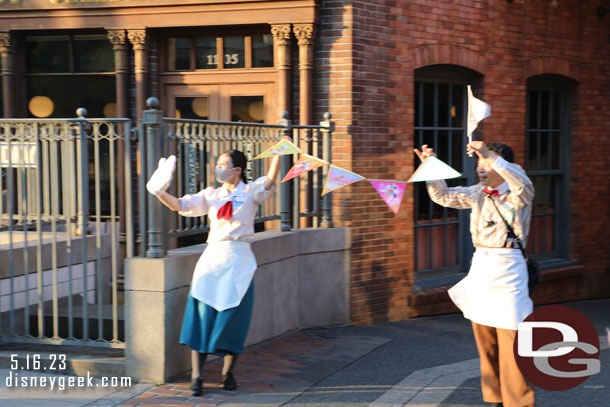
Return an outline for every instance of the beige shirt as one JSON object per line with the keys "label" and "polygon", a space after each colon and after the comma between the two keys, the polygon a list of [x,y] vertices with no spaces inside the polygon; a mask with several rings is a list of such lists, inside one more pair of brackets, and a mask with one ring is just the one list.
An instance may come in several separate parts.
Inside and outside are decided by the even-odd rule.
{"label": "beige shirt", "polygon": [[[467,187],[454,187],[448,188],[445,180],[427,182],[427,187],[430,198],[436,203],[442,206],[458,209],[471,209],[470,230],[474,246],[499,247],[512,247],[512,239],[508,239],[508,231],[504,222],[483,190],[484,186],[480,184]],[[506,161],[502,157],[498,157],[490,166],[506,181],[496,188],[500,196],[492,196],[501,213],[512,227],[516,235],[521,239],[523,247],[525,247],[530,225],[531,211],[534,195],[534,186],[521,166]]]}
{"label": "beige shirt", "polygon": [[[237,240],[241,237],[254,233],[254,221],[258,206],[270,197],[273,191],[273,187],[269,190],[265,189],[264,182],[267,177],[259,177],[256,181],[247,184],[240,182],[232,193],[223,186],[219,188],[209,187],[194,195],[186,195],[180,198],[181,208],[179,215],[193,217],[208,215],[210,223],[210,230],[207,241],[214,242],[229,240]],[[217,214],[220,208],[230,200],[233,202],[233,215],[231,219],[217,219]]]}

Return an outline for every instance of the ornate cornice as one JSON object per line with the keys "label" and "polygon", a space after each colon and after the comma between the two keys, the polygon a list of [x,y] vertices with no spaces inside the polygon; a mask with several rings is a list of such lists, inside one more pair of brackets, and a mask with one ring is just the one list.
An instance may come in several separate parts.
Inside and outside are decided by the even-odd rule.
{"label": "ornate cornice", "polygon": [[271,34],[273,35],[275,42],[279,45],[287,45],[289,42],[291,34],[291,28],[290,24],[280,24],[276,25],[271,25]]}

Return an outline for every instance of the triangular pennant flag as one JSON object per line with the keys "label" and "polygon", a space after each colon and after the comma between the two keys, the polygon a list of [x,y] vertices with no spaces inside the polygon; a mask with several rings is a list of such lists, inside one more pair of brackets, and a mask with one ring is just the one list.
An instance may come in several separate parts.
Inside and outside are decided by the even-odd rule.
{"label": "triangular pennant flag", "polygon": [[469,141],[472,141],[472,133],[477,127],[479,122],[486,118],[490,116],[491,109],[490,105],[474,97],[470,85],[467,86],[468,94],[468,103],[467,126],[467,133]]}
{"label": "triangular pennant flag", "polygon": [[282,138],[282,140],[262,153],[252,159],[252,160],[270,157],[274,156],[292,154],[301,153],[301,150],[294,144],[288,140]]}
{"label": "triangular pennant flag", "polygon": [[378,180],[368,180],[385,202],[394,213],[397,214],[400,208],[401,203],[406,187],[407,183],[405,182],[392,181]]}
{"label": "triangular pennant flag", "polygon": [[306,154],[302,154],[302,155],[299,159],[289,171],[280,183],[282,183],[286,181],[296,177],[304,173],[314,169],[328,164],[328,162]]}
{"label": "triangular pennant flag", "polygon": [[461,176],[462,174],[458,172],[444,162],[433,156],[429,156],[417,169],[412,175],[407,182],[412,182],[429,181],[454,178]]}
{"label": "triangular pennant flag", "polygon": [[331,164],[326,178],[322,194],[322,196],[328,193],[345,186],[358,181],[366,179],[359,175]]}

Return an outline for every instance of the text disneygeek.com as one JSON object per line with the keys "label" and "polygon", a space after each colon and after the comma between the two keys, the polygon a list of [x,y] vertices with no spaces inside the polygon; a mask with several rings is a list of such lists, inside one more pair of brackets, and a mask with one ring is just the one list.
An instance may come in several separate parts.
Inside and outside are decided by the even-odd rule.
{"label": "text disneygeek.com", "polygon": [[62,391],[68,388],[82,388],[105,387],[127,387],[131,386],[131,377],[107,377],[93,378],[88,371],[86,377],[82,376],[25,376],[18,373],[10,372],[5,381],[5,387],[10,388],[48,387],[52,390],[56,389]]}
{"label": "text disneygeek.com", "polygon": [[48,373],[60,373],[66,370],[66,354],[50,354],[43,357],[39,354],[27,354],[20,357],[16,354],[12,354],[9,374],[5,379],[5,387],[10,388],[48,387],[52,390],[56,389],[61,391],[67,388],[117,387],[131,387],[131,377],[107,377],[93,378],[88,371],[87,376],[33,375],[25,373],[33,371]]}

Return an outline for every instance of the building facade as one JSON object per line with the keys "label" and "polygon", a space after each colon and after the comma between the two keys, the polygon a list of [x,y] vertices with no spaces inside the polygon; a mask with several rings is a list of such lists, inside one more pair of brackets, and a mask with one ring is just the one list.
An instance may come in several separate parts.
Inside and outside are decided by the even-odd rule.
{"label": "building facade", "polygon": [[[545,269],[534,299],[538,304],[610,295],[609,209],[610,180],[610,20],[600,0],[387,1],[325,0],[264,1],[260,0],[171,1],[159,0],[8,0],[0,1],[0,39],[3,117],[73,117],[77,107],[87,107],[90,117],[140,117],[147,97],[156,95],[166,116],[252,122],[276,122],[284,109],[294,124],[318,123],[328,110],[335,123],[332,163],[371,179],[407,180],[417,165],[412,149],[426,143],[434,146],[442,159],[464,175],[451,185],[475,184],[475,161],[466,155],[465,115],[466,85],[472,85],[476,96],[492,105],[492,114],[475,133],[483,140],[507,142],[536,185],[536,199],[528,247]],[[422,184],[409,185],[399,213],[394,215],[367,182],[358,182],[333,193],[334,223],[352,227],[350,301],[353,324],[387,321],[454,310],[444,291],[467,273],[473,248],[468,235],[468,213],[445,209],[431,203]]]}

